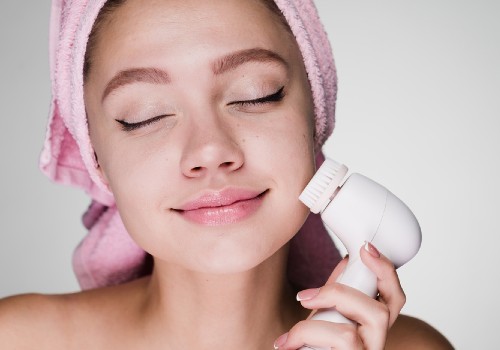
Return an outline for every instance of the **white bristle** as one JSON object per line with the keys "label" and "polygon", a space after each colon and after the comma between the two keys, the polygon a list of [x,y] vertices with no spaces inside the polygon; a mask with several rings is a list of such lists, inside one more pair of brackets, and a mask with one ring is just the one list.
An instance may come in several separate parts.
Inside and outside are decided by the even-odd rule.
{"label": "white bristle", "polygon": [[331,159],[327,158],[310,181],[299,197],[299,198],[306,206],[310,208],[313,213],[318,213],[324,208],[339,185],[347,172],[347,167]]}

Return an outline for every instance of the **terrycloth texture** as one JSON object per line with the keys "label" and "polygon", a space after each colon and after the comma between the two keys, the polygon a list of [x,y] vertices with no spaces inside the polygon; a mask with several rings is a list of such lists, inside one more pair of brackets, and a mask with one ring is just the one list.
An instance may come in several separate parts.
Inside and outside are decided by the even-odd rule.
{"label": "terrycloth texture", "polygon": [[[83,97],[83,67],[87,41],[94,21],[106,0],[53,0],[52,5],[50,35],[50,69],[52,85],[52,101],[46,139],[40,161],[41,170],[55,182],[76,186],[85,190],[92,199],[92,205],[84,216],[85,225],[91,230],[75,251],[73,263],[75,272],[82,288],[87,289],[126,282],[147,272],[147,254],[133,242],[126,231],[115,205],[113,196],[104,184],[96,169],[96,161],[89,137]],[[274,0],[287,20],[300,48],[311,85],[315,109],[316,131],[316,149],[320,150],[324,142],[333,131],[336,93],[336,73],[330,45],[312,0]],[[337,251],[318,217],[312,215],[292,243],[290,261],[290,278],[299,286],[321,285],[339,259]],[[302,265],[308,265],[306,273]],[[302,263],[300,259],[308,260]]]}

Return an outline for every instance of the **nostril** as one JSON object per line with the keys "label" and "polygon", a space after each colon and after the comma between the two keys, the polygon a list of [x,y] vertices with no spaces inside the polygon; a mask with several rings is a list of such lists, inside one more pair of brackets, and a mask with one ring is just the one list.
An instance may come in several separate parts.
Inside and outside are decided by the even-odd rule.
{"label": "nostril", "polygon": [[209,173],[220,171],[225,172],[230,172],[238,169],[242,165],[238,162],[230,161],[224,162],[212,162],[211,164],[196,166],[191,165],[186,168],[185,173],[188,177],[198,178],[204,176]]}

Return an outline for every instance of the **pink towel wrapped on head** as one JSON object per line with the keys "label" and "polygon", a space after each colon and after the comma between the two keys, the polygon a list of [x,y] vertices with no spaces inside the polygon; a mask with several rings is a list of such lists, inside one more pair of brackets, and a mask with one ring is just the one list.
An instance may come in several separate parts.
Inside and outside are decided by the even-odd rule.
{"label": "pink towel wrapped on head", "polygon": [[[95,20],[106,0],[52,0],[50,36],[50,73],[52,85],[52,102],[46,139],[40,161],[40,167],[47,176],[56,182],[81,187],[91,196],[92,203],[82,219],[89,232],[74,252],[73,267],[82,289],[88,289],[124,283],[149,273],[152,267],[150,258],[129,236],[117,210],[113,196],[100,177],[89,135],[83,95],[83,70],[86,45]],[[333,130],[334,122],[337,79],[330,45],[312,0],[274,0],[288,23],[298,43],[311,86],[315,110],[315,145],[318,152],[318,167],[323,159],[321,147]],[[341,258],[318,216],[310,215],[305,224],[291,242],[289,264],[289,278],[299,288],[313,287],[322,285]]]}

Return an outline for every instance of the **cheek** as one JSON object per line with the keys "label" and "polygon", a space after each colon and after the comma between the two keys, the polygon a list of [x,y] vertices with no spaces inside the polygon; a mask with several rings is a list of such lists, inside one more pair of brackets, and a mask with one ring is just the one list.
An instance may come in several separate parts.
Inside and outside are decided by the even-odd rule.
{"label": "cheek", "polygon": [[178,162],[174,161],[169,151],[169,145],[165,144],[161,146],[130,149],[126,146],[122,149],[115,147],[111,157],[113,161],[109,163],[107,169],[110,180],[110,186],[123,222],[130,235],[139,246],[155,256],[165,258],[177,255],[181,260],[182,252],[189,248],[186,240],[175,239],[175,233],[178,229],[177,224],[171,214],[166,209],[171,198],[176,196],[179,191],[179,183],[176,175],[179,171]]}
{"label": "cheek", "polygon": [[265,127],[260,126],[255,131],[253,137],[249,137],[250,142],[246,145],[246,162],[255,162],[259,164],[251,164],[261,167],[264,173],[271,171],[274,173],[274,178],[287,182],[291,189],[299,187],[305,186],[312,176],[314,169],[314,146],[313,133],[310,120],[313,118],[304,112],[302,113],[291,110]]}
{"label": "cheek", "polygon": [[133,226],[143,227],[148,224],[151,214],[160,209],[162,197],[169,196],[168,190],[172,191],[174,178],[178,171],[174,165],[174,158],[170,152],[171,146],[166,143],[159,145],[154,142],[144,142],[138,139],[116,140],[110,138],[107,149],[103,149],[103,171],[107,176],[110,188],[114,195],[116,203],[119,209],[125,224],[131,233],[135,230],[132,226],[131,218],[134,218]]}
{"label": "cheek", "polygon": [[313,135],[308,117],[290,112],[285,119],[268,128],[260,128],[245,144],[245,164],[259,174],[264,174],[266,178],[272,179],[272,190],[276,200],[273,210],[273,218],[283,218],[280,224],[291,225],[286,231],[293,234],[298,230],[310,211],[297,199],[315,172],[315,163]]}

